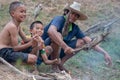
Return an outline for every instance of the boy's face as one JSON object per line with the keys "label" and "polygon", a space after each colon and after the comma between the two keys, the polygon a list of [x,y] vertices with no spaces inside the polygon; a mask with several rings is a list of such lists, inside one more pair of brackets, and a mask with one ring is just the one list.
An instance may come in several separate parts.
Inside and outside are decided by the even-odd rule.
{"label": "boy's face", "polygon": [[79,19],[80,15],[74,12],[71,12],[70,15],[69,20],[70,22],[74,22]]}
{"label": "boy's face", "polygon": [[24,5],[20,5],[20,6],[15,9],[15,10],[11,12],[11,16],[16,20],[19,22],[23,22],[25,20],[26,16],[26,7]]}
{"label": "boy's face", "polygon": [[39,34],[37,35],[42,36],[44,30],[42,29],[44,29],[42,24],[38,23],[35,23],[33,29],[31,30],[30,31],[32,35]]}

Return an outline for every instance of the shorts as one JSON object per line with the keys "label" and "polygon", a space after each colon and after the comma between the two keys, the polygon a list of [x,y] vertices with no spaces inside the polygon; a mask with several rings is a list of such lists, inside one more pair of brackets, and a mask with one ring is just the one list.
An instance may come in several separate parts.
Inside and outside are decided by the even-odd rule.
{"label": "shorts", "polygon": [[[43,62],[43,60],[40,54],[39,53],[36,64],[39,65]],[[32,47],[30,47],[26,49],[21,52],[27,53],[30,53],[32,51]]]}
{"label": "shorts", "polygon": [[[69,41],[65,41],[65,42],[68,46],[72,48],[76,48],[76,45],[77,39],[76,39]],[[63,58],[65,55],[64,51],[65,50],[61,49],[60,54],[60,58]]]}
{"label": "shorts", "polygon": [[28,58],[28,54],[24,52],[17,52],[15,51],[11,48],[3,48],[1,49],[0,50],[0,57],[4,58],[4,59],[10,63],[15,62],[18,60],[22,60],[23,62],[27,62]]}
{"label": "shorts", "polygon": [[[11,48],[4,48],[0,49],[0,57],[4,58],[7,62],[11,63],[16,62],[19,60],[21,60],[21,61],[26,63],[28,59],[28,52],[29,54],[32,50],[32,47],[30,47],[26,49],[21,52],[16,52]],[[39,56],[37,60],[36,64],[39,65],[43,62],[42,58]]]}
{"label": "shorts", "polygon": [[48,45],[50,45],[51,41],[51,39],[49,37],[44,40],[44,44],[47,46]]}
{"label": "shorts", "polygon": [[[76,48],[76,45],[77,39],[73,39],[75,40],[68,41],[64,41],[67,45],[73,48]],[[44,42],[46,46],[49,45],[50,45],[51,41],[49,37],[44,41]],[[61,49],[60,54],[60,58],[63,58],[65,55],[64,51],[65,50]]]}
{"label": "shorts", "polygon": [[41,65],[41,64],[43,61],[44,60],[40,57],[38,57],[37,60],[36,65]]}

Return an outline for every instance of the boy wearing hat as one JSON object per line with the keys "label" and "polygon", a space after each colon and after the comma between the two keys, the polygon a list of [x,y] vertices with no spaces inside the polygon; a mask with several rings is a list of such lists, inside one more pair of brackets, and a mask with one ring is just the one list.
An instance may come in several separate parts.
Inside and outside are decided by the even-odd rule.
{"label": "boy wearing hat", "polygon": [[[70,72],[63,67],[63,66],[66,61],[73,56],[74,56],[73,51],[74,53],[74,49],[82,46],[86,43],[87,43],[91,42],[91,38],[88,37],[84,35],[84,34],[74,22],[77,20],[86,20],[87,18],[87,16],[80,11],[80,4],[76,2],[72,2],[74,3],[72,4],[64,10],[64,15],[60,16],[58,16],[54,17],[48,25],[44,28],[44,32],[42,37],[43,37],[44,40],[46,45],[51,45],[53,49],[53,53],[51,55],[51,59],[54,59],[59,57],[61,58],[61,64],[59,65],[53,65],[53,70],[57,70],[59,68],[61,70],[65,70],[66,72]],[[97,51],[103,54],[105,59],[109,66],[110,65],[112,64],[111,58],[107,52],[99,46],[97,45],[93,48]],[[59,55],[60,52],[60,56]]]}

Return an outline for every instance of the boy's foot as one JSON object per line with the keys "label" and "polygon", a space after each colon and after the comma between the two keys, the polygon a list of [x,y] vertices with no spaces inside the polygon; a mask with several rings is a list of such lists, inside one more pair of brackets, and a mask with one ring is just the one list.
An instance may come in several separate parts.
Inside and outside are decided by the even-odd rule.
{"label": "boy's foot", "polygon": [[64,71],[68,73],[69,74],[70,74],[72,73],[68,70],[62,65],[58,65],[58,66],[61,71]]}
{"label": "boy's foot", "polygon": [[38,75],[39,73],[39,71],[35,70],[32,72],[34,75]]}
{"label": "boy's foot", "polygon": [[59,73],[60,71],[58,67],[56,68],[52,68],[51,73],[55,73],[53,72]]}

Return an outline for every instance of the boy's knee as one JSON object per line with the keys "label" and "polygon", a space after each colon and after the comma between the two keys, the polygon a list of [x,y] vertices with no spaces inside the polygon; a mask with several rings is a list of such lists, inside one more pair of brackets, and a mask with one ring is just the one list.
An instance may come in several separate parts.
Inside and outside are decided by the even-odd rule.
{"label": "boy's knee", "polygon": [[77,41],[76,47],[80,47],[84,45],[85,44],[84,41],[85,40],[79,39]]}
{"label": "boy's knee", "polygon": [[37,56],[32,54],[28,54],[28,58],[27,63],[34,64],[35,64],[37,60]]}
{"label": "boy's knee", "polygon": [[53,52],[53,48],[50,46],[46,46],[45,50],[48,55],[52,53]]}

